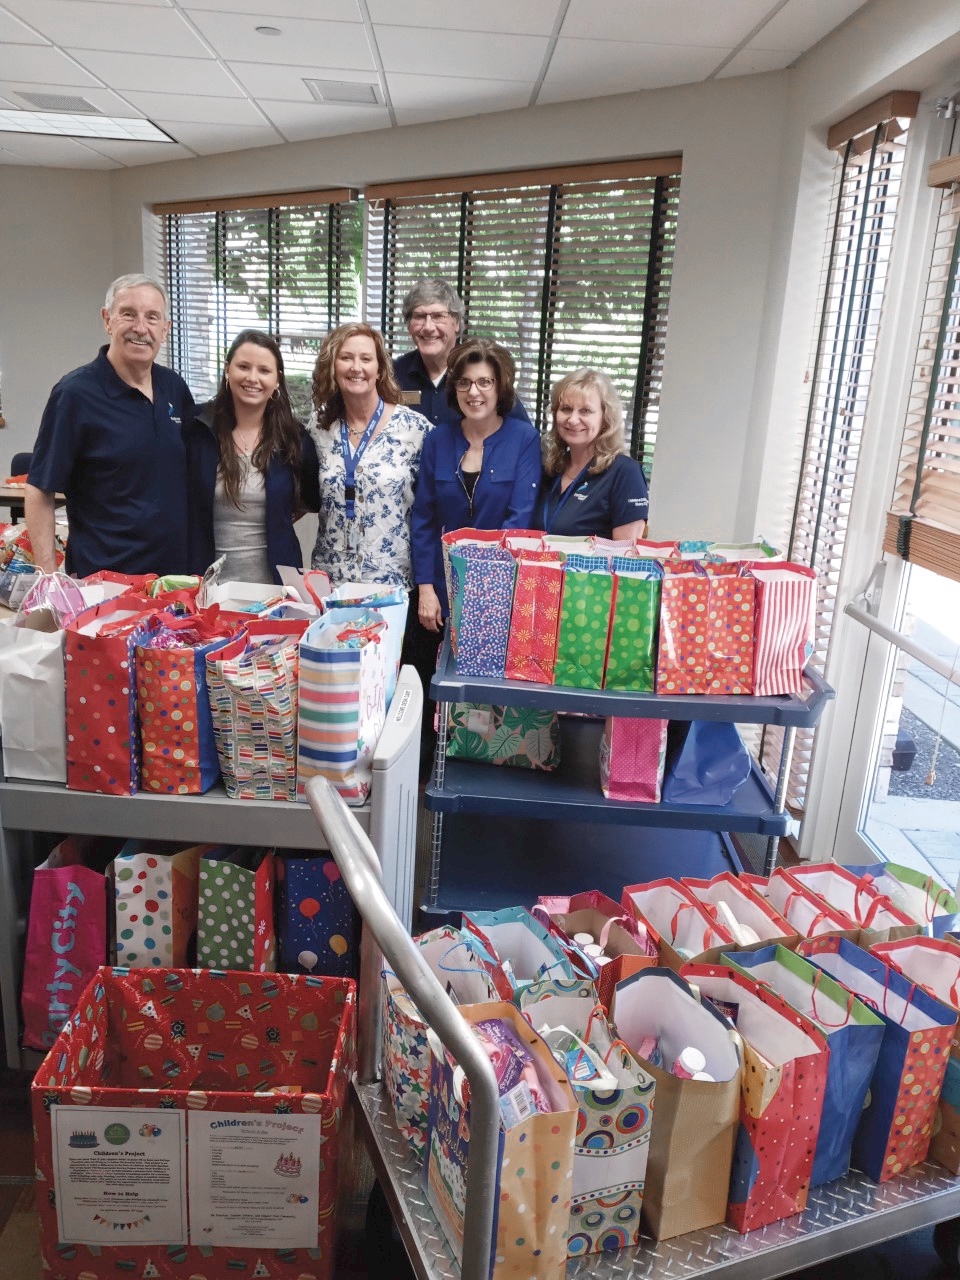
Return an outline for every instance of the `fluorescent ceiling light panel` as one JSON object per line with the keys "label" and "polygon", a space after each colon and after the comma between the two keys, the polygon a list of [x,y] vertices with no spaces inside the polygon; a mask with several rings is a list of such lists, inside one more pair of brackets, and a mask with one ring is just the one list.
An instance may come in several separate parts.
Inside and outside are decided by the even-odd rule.
{"label": "fluorescent ceiling light panel", "polygon": [[88,138],[171,143],[175,140],[147,119],[82,115],[65,112],[35,112],[0,109],[0,132],[53,135],[77,138]]}

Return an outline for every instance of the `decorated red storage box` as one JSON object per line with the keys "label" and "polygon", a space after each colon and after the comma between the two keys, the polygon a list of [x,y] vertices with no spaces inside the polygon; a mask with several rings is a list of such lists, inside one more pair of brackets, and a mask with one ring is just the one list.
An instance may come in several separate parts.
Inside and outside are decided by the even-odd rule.
{"label": "decorated red storage box", "polygon": [[74,1013],[38,1070],[31,1089],[44,1272],[61,1280],[115,1280],[123,1273],[159,1280],[225,1280],[236,1273],[273,1280],[333,1280],[337,1223],[337,1176],[341,1123],[355,1060],[356,988],[351,979],[184,969],[102,968],[84,990]]}

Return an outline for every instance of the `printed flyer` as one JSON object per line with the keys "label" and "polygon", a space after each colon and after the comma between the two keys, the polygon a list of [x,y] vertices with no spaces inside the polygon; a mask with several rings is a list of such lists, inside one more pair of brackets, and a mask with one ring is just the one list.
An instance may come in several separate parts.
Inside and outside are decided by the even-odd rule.
{"label": "printed flyer", "polygon": [[191,1245],[272,1246],[280,1248],[316,1248],[318,1241],[318,1212],[321,1136],[321,1119],[319,1115],[193,1112],[189,1114],[189,1173],[190,1241]]}
{"label": "printed flyer", "polygon": [[55,1188],[59,1238],[62,1243],[129,1245],[187,1244],[187,1204],[184,1112],[141,1108],[108,1109],[58,1105],[51,1109]]}

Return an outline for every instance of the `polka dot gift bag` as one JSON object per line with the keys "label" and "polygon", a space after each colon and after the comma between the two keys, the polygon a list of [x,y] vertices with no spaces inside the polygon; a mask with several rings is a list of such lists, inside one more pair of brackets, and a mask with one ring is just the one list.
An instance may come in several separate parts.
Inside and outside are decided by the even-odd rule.
{"label": "polka dot gift bag", "polygon": [[247,846],[218,847],[204,854],[199,863],[197,942],[197,960],[200,967],[255,972],[270,972],[276,969],[276,937],[274,919],[275,860],[273,851]]}
{"label": "polka dot gift bag", "polygon": [[184,966],[196,931],[199,864],[203,853],[218,846],[203,845],[184,847],[172,843],[130,839],[114,859],[109,872],[113,880],[117,964],[139,967]]}
{"label": "polka dot gift bag", "polygon": [[741,1233],[790,1217],[806,1208],[828,1073],[829,1051],[825,1034],[774,992],[731,968],[708,965],[686,965],[681,974],[733,1021],[744,1045],[744,1069],[741,1082],[740,1119],[734,1151],[727,1221]]}
{"label": "polka dot gift bag", "polygon": [[67,749],[67,785],[69,789],[110,794],[132,794],[139,790],[140,777],[134,650],[157,607],[154,603],[120,597],[95,606],[79,614],[65,627],[65,686]]}
{"label": "polka dot gift bag", "polygon": [[746,567],[740,564],[720,564],[679,561],[664,565],[656,680],[658,694],[747,695],[754,693],[754,635],[755,581]]}

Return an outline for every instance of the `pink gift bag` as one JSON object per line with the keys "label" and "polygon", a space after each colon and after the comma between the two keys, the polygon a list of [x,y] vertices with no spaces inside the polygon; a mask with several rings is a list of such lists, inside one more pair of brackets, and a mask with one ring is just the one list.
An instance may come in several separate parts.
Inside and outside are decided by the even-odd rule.
{"label": "pink gift bag", "polygon": [[69,839],[57,846],[46,861],[35,869],[32,884],[22,992],[23,1046],[44,1051],[49,1049],[74,1009],[76,1001],[98,967],[107,960],[107,889],[105,876],[81,864],[81,850]]}
{"label": "pink gift bag", "polygon": [[661,800],[661,786],[663,778],[668,724],[667,720],[627,717],[607,717],[600,747],[600,770],[601,788],[606,799],[655,803]]}
{"label": "pink gift bag", "polygon": [[796,694],[803,692],[803,669],[812,650],[817,596],[816,572],[806,566],[790,563],[750,563],[748,567],[755,581],[756,608],[754,662],[754,694],[758,696]]}

